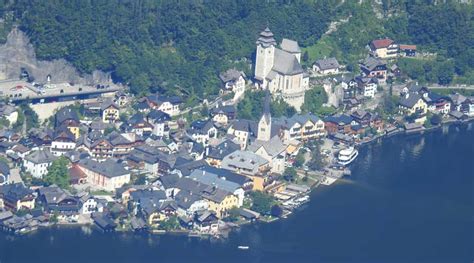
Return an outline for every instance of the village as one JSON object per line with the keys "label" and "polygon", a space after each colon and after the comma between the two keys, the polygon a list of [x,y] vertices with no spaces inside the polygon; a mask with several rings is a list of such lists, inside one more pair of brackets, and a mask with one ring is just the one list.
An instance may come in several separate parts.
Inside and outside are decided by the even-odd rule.
{"label": "village", "polygon": [[[3,127],[0,133],[0,229],[9,233],[25,233],[53,225],[94,225],[103,231],[125,231],[145,233],[179,232],[191,235],[218,235],[229,229],[254,221],[268,222],[286,217],[309,201],[309,191],[321,185],[330,185],[343,176],[350,176],[350,165],[358,156],[358,147],[380,138],[400,134],[421,133],[447,123],[467,122],[474,118],[474,96],[468,89],[452,91],[446,88],[424,86],[414,81],[396,82],[402,73],[395,63],[399,57],[417,58],[417,47],[386,38],[373,40],[367,46],[367,57],[360,61],[360,74],[351,73],[334,58],[320,58],[307,68],[302,67],[302,51],[297,42],[284,38],[279,45],[270,29],[266,28],[257,38],[253,77],[233,68],[221,73],[221,92],[217,99],[192,106],[185,105],[185,98],[155,93],[140,97],[129,93],[125,86],[112,84],[85,86],[53,83],[54,75],[33,84],[26,70],[18,73],[20,79],[0,81],[1,96],[0,117]],[[237,105],[248,93],[262,90],[265,96],[260,120],[240,119]],[[306,95],[316,86],[322,87],[329,98],[324,107],[331,110],[329,114],[301,111]],[[19,130],[11,127],[20,120],[25,101],[34,109],[57,108],[47,117],[41,116],[46,124],[31,128],[21,122]],[[279,98],[297,110],[293,116],[272,117],[270,104]]]}

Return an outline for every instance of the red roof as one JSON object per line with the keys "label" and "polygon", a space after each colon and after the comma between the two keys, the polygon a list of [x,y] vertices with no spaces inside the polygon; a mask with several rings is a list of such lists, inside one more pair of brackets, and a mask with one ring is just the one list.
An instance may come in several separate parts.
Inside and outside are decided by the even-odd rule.
{"label": "red roof", "polygon": [[417,46],[415,45],[401,45],[403,44],[399,45],[400,50],[416,50],[417,48]]}
{"label": "red roof", "polygon": [[374,40],[371,42],[371,46],[376,49],[382,48],[386,48],[391,45],[394,41],[390,39],[386,38],[387,39],[382,39]]}

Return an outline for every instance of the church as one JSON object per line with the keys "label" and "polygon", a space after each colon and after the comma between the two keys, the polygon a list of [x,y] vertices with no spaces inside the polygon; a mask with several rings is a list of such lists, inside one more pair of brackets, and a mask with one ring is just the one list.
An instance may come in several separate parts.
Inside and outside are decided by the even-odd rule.
{"label": "church", "polygon": [[305,92],[309,86],[309,77],[304,71],[301,65],[301,50],[297,42],[289,39],[283,39],[279,47],[277,47],[277,43],[272,32],[268,27],[260,34],[256,42],[257,48],[256,52],[255,71],[255,79],[262,89],[268,89],[274,98],[281,98],[290,105],[294,107],[299,112],[304,101]]}

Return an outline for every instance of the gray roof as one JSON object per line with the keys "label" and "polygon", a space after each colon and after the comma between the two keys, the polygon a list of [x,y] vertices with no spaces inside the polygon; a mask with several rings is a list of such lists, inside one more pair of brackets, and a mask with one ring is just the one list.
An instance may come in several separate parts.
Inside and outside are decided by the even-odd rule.
{"label": "gray roof", "polygon": [[282,50],[292,53],[300,53],[301,51],[301,50],[297,42],[296,41],[284,38],[283,38],[282,42],[280,46]]}
{"label": "gray roof", "polygon": [[272,70],[284,75],[293,75],[301,73],[303,73],[303,69],[296,57],[296,56],[286,51],[276,48],[275,47],[274,62]]}
{"label": "gray roof", "polygon": [[401,96],[399,102],[400,105],[409,108],[411,108],[422,98],[420,94],[411,92],[410,92],[405,95],[406,96]]}
{"label": "gray roof", "polygon": [[92,171],[110,178],[126,175],[131,173],[129,171],[125,169],[123,165],[117,162],[117,160],[113,159],[108,159],[105,161],[100,163],[91,159],[83,159],[79,161],[79,164],[87,169]]}
{"label": "gray roof", "polygon": [[316,60],[315,64],[322,70],[335,69],[339,68],[340,66],[336,58],[331,57],[333,58],[331,58]]}
{"label": "gray roof", "polygon": [[364,67],[370,71],[374,70],[377,66],[386,65],[386,63],[381,59],[369,56],[368,55],[362,64],[363,66]]}
{"label": "gray roof", "polygon": [[259,167],[268,163],[268,161],[262,157],[252,152],[248,151],[243,151],[239,150],[227,156],[222,160],[221,167],[225,169],[231,170],[244,169],[248,170],[253,174],[257,174]]}
{"label": "gray roof", "polygon": [[249,151],[255,152],[262,147],[263,147],[268,154],[273,157],[275,157],[279,155],[283,152],[285,151],[286,147],[278,136],[274,136],[268,141],[255,140],[248,148]]}
{"label": "gray roof", "polygon": [[45,150],[38,150],[33,152],[26,156],[25,155],[25,160],[29,161],[36,164],[45,163],[50,163],[57,159],[57,157],[52,154],[48,149],[43,149]]}
{"label": "gray roof", "polygon": [[192,172],[189,176],[189,178],[196,180],[200,182],[209,186],[215,186],[219,189],[220,189],[233,193],[233,192],[241,187],[239,184],[229,181],[223,178],[219,177],[219,175],[211,172],[199,169],[197,169]]}
{"label": "gray roof", "polygon": [[232,69],[228,69],[228,70],[220,74],[219,73],[219,78],[220,78],[222,82],[227,83],[225,82],[233,81],[237,80],[240,76],[244,76],[245,78],[245,74],[241,71],[236,70],[238,69],[233,68]]}
{"label": "gray roof", "polygon": [[256,42],[257,45],[261,45],[264,47],[268,47],[272,45],[276,45],[276,41],[273,34],[267,26],[265,29],[265,30],[260,33],[259,37]]}

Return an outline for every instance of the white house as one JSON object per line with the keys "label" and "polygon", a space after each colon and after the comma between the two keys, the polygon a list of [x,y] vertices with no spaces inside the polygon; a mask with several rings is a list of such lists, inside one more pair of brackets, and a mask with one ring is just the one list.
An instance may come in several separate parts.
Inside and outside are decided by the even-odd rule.
{"label": "white house", "polygon": [[244,73],[235,69],[230,69],[220,74],[219,77],[223,83],[224,85],[224,91],[230,91],[234,93],[233,102],[237,101],[243,95],[245,91],[246,81],[246,77]]}
{"label": "white house", "polygon": [[324,75],[338,74],[340,66],[336,58],[326,58],[328,59],[324,59],[316,60],[314,64],[313,65],[313,71],[318,73]]}
{"label": "white house", "polygon": [[41,178],[48,173],[48,168],[57,157],[53,155],[50,151],[45,149],[46,150],[38,150],[33,152],[25,157],[23,161],[23,165],[25,170],[30,173],[33,177],[37,178]]}
{"label": "white house", "polygon": [[213,138],[217,138],[217,128],[216,128],[211,120],[206,121],[198,120],[192,123],[190,128],[187,131],[188,135],[192,138],[197,142],[202,144],[207,147],[209,139]]}
{"label": "white house", "polygon": [[130,172],[124,168],[124,166],[113,159],[108,159],[105,161],[100,163],[91,159],[83,159],[79,161],[78,166],[86,176],[86,181],[91,184],[100,189],[112,192],[126,184],[130,182]]}

